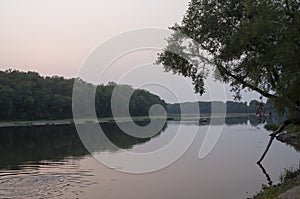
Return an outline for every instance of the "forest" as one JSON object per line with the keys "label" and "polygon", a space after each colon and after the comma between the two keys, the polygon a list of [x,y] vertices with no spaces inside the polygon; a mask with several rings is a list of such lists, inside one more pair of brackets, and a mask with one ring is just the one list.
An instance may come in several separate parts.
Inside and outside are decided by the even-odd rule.
{"label": "forest", "polygon": [[[256,114],[258,110],[260,105],[265,109],[264,113],[269,114],[271,113],[276,114],[276,110],[274,109],[272,104],[270,100],[269,100],[265,103],[261,101],[255,100],[251,100],[249,103],[245,102],[234,101],[220,102],[222,101],[208,102],[203,101],[195,102],[190,102],[182,103],[168,104],[167,106],[167,110],[168,114],[181,114],[181,108],[183,108],[183,106],[186,113],[182,113],[185,114],[196,114],[200,112],[202,114],[207,114],[211,113],[212,103],[217,106],[226,106],[226,113],[243,113]],[[199,110],[193,110],[192,107],[193,109],[195,103],[198,103]],[[219,110],[222,111],[222,109]]]}
{"label": "forest", "polygon": [[[56,76],[50,77],[44,77],[35,72],[23,72],[15,70],[8,70],[6,71],[0,71],[0,120],[4,121],[25,120],[47,120],[68,119],[73,117],[72,112],[72,93],[75,78],[68,79]],[[168,104],[158,96],[153,94],[148,91],[141,89],[135,89],[128,85],[119,85],[113,82],[111,82],[106,85],[98,85],[96,89],[95,101],[96,113],[99,118],[108,117],[112,117],[111,104],[111,96],[114,89],[117,86],[128,93],[134,91],[130,100],[129,109],[131,116],[147,116],[151,106],[155,104],[160,104],[166,109],[168,114],[181,114],[180,107],[184,106],[187,113],[183,114],[193,114],[198,113],[198,110],[193,110],[189,109],[189,105],[196,103],[199,105],[200,113],[211,113],[211,102],[192,102]],[[227,113],[256,113],[259,102],[253,99],[249,104],[246,102],[238,102],[230,101],[226,102]],[[95,85],[82,81],[80,82],[91,88]],[[271,109],[270,103],[267,103],[267,109]]]}
{"label": "forest", "polygon": [[[7,70],[5,71],[0,71],[0,120],[4,121],[13,120],[45,120],[68,119],[73,117],[72,112],[72,92],[75,79],[74,78],[68,79],[56,76],[50,77],[43,77],[35,72],[23,72],[15,70]],[[145,90],[139,89],[134,90],[130,85],[118,85],[112,82],[105,85],[102,84],[97,86],[96,91],[95,103],[96,111],[98,117],[111,117],[110,100],[114,87],[119,86],[134,91],[129,106],[131,116],[138,116],[147,115],[150,107],[155,104],[159,104],[166,108],[167,103],[159,97]],[[82,82],[89,86],[95,86],[83,81]]]}

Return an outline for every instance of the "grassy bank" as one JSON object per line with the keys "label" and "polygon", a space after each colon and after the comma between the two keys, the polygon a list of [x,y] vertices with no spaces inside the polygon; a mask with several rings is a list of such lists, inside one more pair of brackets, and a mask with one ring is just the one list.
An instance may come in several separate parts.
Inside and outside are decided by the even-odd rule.
{"label": "grassy bank", "polygon": [[[277,136],[277,140],[282,141],[280,142],[286,143],[292,146],[298,151],[300,151],[300,126],[292,125],[291,125],[286,128],[285,132]],[[270,131],[273,131],[277,129],[279,127],[276,125],[265,125],[265,128]]]}
{"label": "grassy bank", "polygon": [[283,194],[287,191],[294,187],[299,186],[300,186],[300,167],[296,169],[292,168],[288,169],[286,169],[284,173],[280,176],[280,181],[281,181],[278,185],[268,186],[263,185],[262,187],[262,191],[261,191],[256,195],[252,198],[255,199],[273,199],[281,197],[284,198]]}
{"label": "grassy bank", "polygon": [[[292,189],[293,188],[300,186],[300,166],[299,164],[299,168],[295,169],[294,168],[286,169],[282,175],[280,176],[280,180],[281,182],[277,185],[269,186],[263,185],[261,190],[258,194],[253,197],[253,199],[266,199],[281,198],[285,198],[283,194]],[[300,126],[290,125],[291,126],[287,127],[286,131],[278,136],[277,139],[278,140],[282,142],[286,143],[292,146],[298,151],[300,151]],[[264,127],[268,130],[273,131],[275,130],[279,127],[275,125],[267,125]]]}

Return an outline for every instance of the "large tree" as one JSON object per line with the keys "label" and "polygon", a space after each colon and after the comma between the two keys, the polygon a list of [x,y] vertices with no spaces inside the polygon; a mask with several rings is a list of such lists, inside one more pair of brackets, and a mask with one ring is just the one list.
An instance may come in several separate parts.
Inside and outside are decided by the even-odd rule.
{"label": "large tree", "polygon": [[216,77],[221,80],[230,84],[236,98],[240,99],[242,90],[247,89],[255,91],[272,101],[279,113],[286,114],[288,118],[281,126],[278,130],[271,134],[270,144],[275,137],[289,124],[300,124],[299,113],[300,115],[300,108],[299,104],[300,96],[299,88],[300,82],[300,0],[191,0],[191,1],[180,25],[176,24],[172,27],[173,33],[168,40],[168,44],[162,53],[160,53],[157,62],[164,65],[166,71],[170,71],[191,78],[195,87],[195,91],[202,95],[205,91],[204,80],[211,71],[218,71]]}

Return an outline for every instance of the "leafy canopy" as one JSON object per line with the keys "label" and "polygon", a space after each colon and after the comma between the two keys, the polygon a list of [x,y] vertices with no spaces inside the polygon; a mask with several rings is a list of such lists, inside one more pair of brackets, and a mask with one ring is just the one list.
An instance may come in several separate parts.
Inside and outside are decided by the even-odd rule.
{"label": "leafy canopy", "polygon": [[[67,119],[73,117],[72,108],[72,93],[75,79],[64,79],[66,78],[56,76],[52,77],[43,77],[35,72],[22,72],[15,70],[8,70],[6,71],[0,71],[0,121],[5,120],[30,120],[53,119]],[[118,87],[125,91],[123,95],[120,96],[121,100],[126,97],[126,93],[133,93],[129,105],[129,111],[132,116],[147,116],[148,112],[152,105],[159,104],[166,107],[166,103],[160,97],[142,89],[135,89],[128,85],[121,85],[111,82],[106,85],[94,85],[81,80],[77,80],[82,84],[80,93],[83,95],[89,95],[92,90],[96,87],[95,100],[95,109],[98,117],[112,117],[111,104],[111,99],[112,93],[115,87]],[[80,101],[80,106],[83,112],[87,109],[86,107],[89,103]]]}
{"label": "leafy canopy", "polygon": [[282,113],[287,112],[290,117],[296,117],[300,110],[299,105],[300,93],[298,89],[300,82],[300,0],[191,0],[191,1],[180,25],[176,24],[172,27],[173,33],[168,39],[168,44],[158,58],[157,63],[164,65],[165,70],[191,78],[193,82],[196,92],[202,95],[205,91],[204,80],[211,71],[218,71],[215,76],[226,83],[230,83],[232,91],[235,93],[236,100],[241,98],[240,92],[244,89],[256,91],[265,97],[270,98],[278,110]]}

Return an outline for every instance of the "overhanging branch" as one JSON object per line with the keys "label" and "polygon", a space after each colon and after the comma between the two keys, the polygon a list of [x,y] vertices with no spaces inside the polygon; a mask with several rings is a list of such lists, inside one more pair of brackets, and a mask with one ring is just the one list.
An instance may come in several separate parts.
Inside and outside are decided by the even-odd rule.
{"label": "overhanging branch", "polygon": [[289,119],[285,121],[279,126],[279,128],[271,134],[270,135],[270,139],[268,144],[262,156],[258,161],[257,163],[260,164],[265,157],[270,148],[271,145],[276,136],[282,132],[285,128],[291,124],[298,125],[300,125],[300,120],[298,119]]}
{"label": "overhanging branch", "polygon": [[263,96],[267,98],[276,98],[278,97],[274,95],[262,90],[257,87],[253,85],[248,82],[246,82],[243,78],[233,74],[224,67],[220,65],[217,66],[221,68],[222,68],[223,72],[227,75],[231,77],[242,84],[246,87],[250,88],[250,89],[255,91],[259,93]]}
{"label": "overhanging branch", "polygon": [[284,128],[288,126],[288,125],[292,123],[288,120],[286,121],[275,131],[270,135],[270,139],[268,144],[264,152],[261,157],[258,161],[257,163],[260,164],[265,157],[271,146],[273,141],[278,134],[282,132]]}
{"label": "overhanging branch", "polygon": [[[217,65],[217,66],[221,68],[224,72],[227,75],[231,77],[242,84],[246,87],[250,88],[250,89],[255,91],[259,93],[263,96],[267,98],[278,98],[277,96],[269,93],[265,91],[264,91],[256,86],[255,86],[244,80],[244,78],[238,76],[233,74],[226,68],[220,64]],[[208,64],[212,65],[216,65],[214,62],[203,56],[199,54],[190,53],[186,53],[186,55],[190,56],[194,56],[198,57],[204,61]]]}

